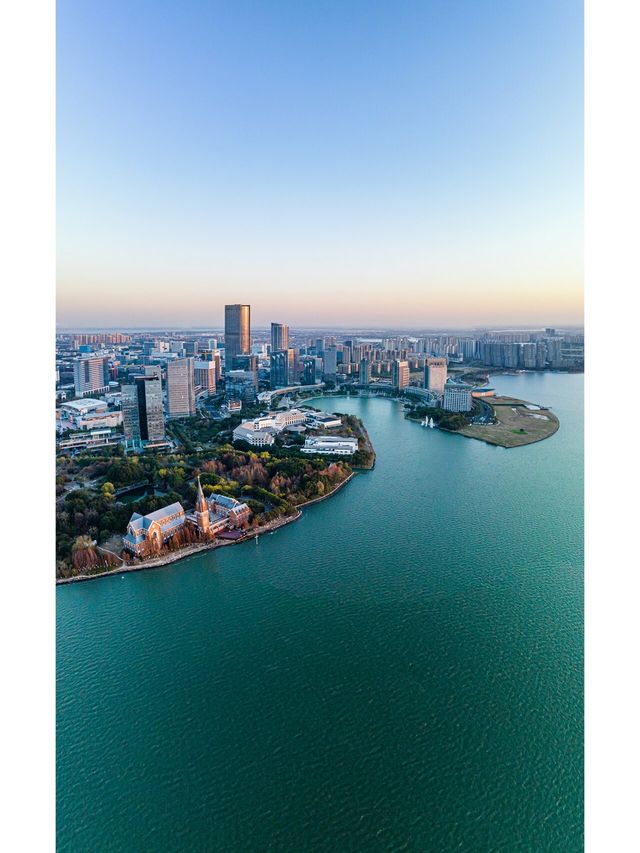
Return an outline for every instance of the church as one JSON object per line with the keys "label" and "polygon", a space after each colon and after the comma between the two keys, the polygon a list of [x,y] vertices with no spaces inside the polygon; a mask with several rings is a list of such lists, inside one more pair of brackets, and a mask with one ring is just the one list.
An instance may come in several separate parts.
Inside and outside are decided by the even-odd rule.
{"label": "church", "polygon": [[251,517],[251,511],[246,503],[242,503],[231,497],[214,493],[207,499],[204,495],[199,476],[197,483],[197,498],[194,512],[187,516],[187,520],[196,526],[199,532],[206,535],[215,535],[226,529],[244,527]]}
{"label": "church", "polygon": [[186,515],[181,503],[177,502],[143,516],[136,512],[133,513],[127,527],[127,531],[123,538],[123,548],[135,556],[143,556],[158,551],[174,536],[177,531],[182,529],[186,521]]}
{"label": "church", "polygon": [[248,505],[225,495],[214,494],[206,499],[198,476],[196,504],[193,512],[186,514],[181,503],[177,502],[143,516],[134,511],[128,524],[126,533],[123,537],[123,548],[134,556],[143,557],[157,552],[180,530],[187,524],[194,526],[203,537],[212,537],[230,528],[242,528],[248,523],[252,514]]}

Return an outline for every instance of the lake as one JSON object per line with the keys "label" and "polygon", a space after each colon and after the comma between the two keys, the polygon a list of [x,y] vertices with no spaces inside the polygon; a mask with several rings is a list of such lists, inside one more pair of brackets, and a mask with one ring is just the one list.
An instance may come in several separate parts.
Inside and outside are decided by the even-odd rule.
{"label": "lake", "polygon": [[551,407],[560,419],[560,431],[541,443],[507,450],[405,421],[401,403],[382,398],[334,397],[312,402],[328,410],[354,413],[365,422],[377,454],[375,469],[360,473],[332,498],[306,509],[300,520],[248,544],[206,552],[164,568],[57,587],[58,851],[435,851],[581,851],[583,812],[583,376],[545,373],[492,377],[497,392]]}

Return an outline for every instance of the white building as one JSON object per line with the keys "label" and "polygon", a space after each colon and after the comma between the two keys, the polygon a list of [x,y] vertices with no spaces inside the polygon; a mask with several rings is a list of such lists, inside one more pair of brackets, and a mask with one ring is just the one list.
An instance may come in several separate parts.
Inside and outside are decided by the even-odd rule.
{"label": "white building", "polygon": [[338,427],[342,425],[342,419],[338,416],[335,415],[317,411],[311,411],[307,413],[306,420],[309,425],[314,428],[321,428],[326,429]]}
{"label": "white building", "polygon": [[309,454],[349,455],[353,455],[358,449],[358,442],[357,438],[342,436],[308,436],[305,441],[304,447],[301,448],[301,452]]}
{"label": "white building", "polygon": [[243,421],[233,432],[233,439],[246,441],[254,446],[266,446],[274,444],[274,435],[290,427],[304,424],[308,414],[299,409],[289,409],[275,412],[270,412],[252,419]]}
{"label": "white building", "polygon": [[86,397],[82,399],[62,403],[60,407],[56,425],[57,431],[101,429],[116,427],[122,425],[123,417],[121,410],[109,410],[106,401]]}
{"label": "white building", "polygon": [[123,440],[123,436],[112,429],[107,428],[88,431],[81,434],[77,434],[69,438],[60,439],[56,448],[60,451],[89,448],[120,444]]}
{"label": "white building", "polygon": [[194,376],[194,361],[192,357],[178,359],[167,364],[167,414],[169,418],[185,418],[196,415]]}
{"label": "white building", "polygon": [[81,397],[93,393],[107,391],[109,386],[108,369],[108,359],[106,355],[85,355],[73,363],[75,395]]}
{"label": "white building", "polygon": [[281,410],[269,414],[273,416],[274,426],[277,431],[281,431],[290,426],[306,423],[307,413],[297,408],[291,408],[293,409]]}
{"label": "white building", "polygon": [[467,412],[471,410],[472,406],[472,389],[470,386],[447,383],[444,388],[443,408],[448,411],[455,412]]}
{"label": "white building", "polygon": [[273,445],[275,439],[271,430],[263,429],[255,429],[250,426],[246,426],[247,424],[251,425],[253,421],[245,421],[233,430],[233,441],[245,441],[253,446],[262,447]]}

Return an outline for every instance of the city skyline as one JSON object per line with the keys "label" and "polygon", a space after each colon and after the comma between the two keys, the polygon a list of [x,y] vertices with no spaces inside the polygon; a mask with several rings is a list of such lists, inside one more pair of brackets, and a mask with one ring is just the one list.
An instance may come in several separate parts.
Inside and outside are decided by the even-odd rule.
{"label": "city skyline", "polygon": [[359,3],[320,10],[287,4],[276,10],[249,3],[228,7],[191,2],[156,14],[149,4],[86,8],[67,0],[58,5],[58,322],[61,327],[199,327],[207,314],[221,327],[218,305],[235,301],[251,304],[256,328],[282,317],[291,327],[349,325],[393,328],[582,325],[582,11],[579,3],[527,3],[497,8],[484,4],[411,3],[374,9]]}

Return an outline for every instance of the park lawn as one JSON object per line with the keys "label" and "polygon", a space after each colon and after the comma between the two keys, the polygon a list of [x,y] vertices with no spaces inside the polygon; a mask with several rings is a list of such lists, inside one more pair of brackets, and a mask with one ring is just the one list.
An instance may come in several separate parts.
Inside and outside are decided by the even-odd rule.
{"label": "park lawn", "polygon": [[[559,427],[559,421],[556,415],[547,408],[533,411],[526,408],[528,404],[524,401],[509,397],[496,397],[484,400],[492,407],[498,423],[490,425],[480,425],[474,424],[461,428],[458,432],[463,435],[507,448],[522,446],[543,440],[554,434]],[[522,428],[526,432],[519,432]]]}

